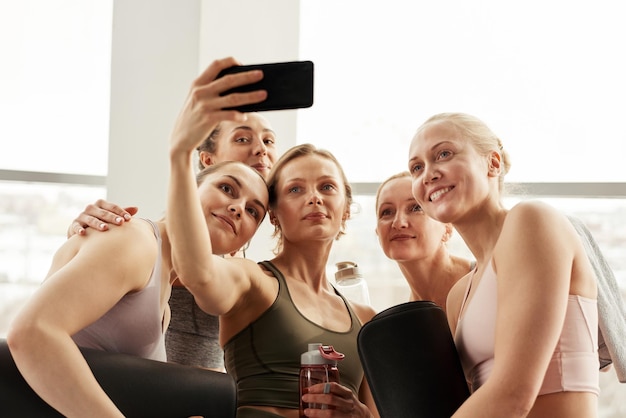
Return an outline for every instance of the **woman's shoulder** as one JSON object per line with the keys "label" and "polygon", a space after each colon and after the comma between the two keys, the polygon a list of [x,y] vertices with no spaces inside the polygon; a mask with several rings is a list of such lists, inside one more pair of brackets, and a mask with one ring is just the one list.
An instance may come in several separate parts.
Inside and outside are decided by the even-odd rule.
{"label": "woman's shoulder", "polygon": [[535,231],[541,228],[552,231],[553,229],[562,230],[563,226],[570,223],[564,213],[561,212],[544,202],[537,200],[526,200],[518,203],[509,210],[504,222],[504,229],[514,228],[529,231]]}
{"label": "woman's shoulder", "polygon": [[[107,277],[103,282],[112,285],[118,289],[128,285],[128,290],[134,290],[143,287],[153,268],[158,248],[157,242],[151,225],[136,220],[126,225],[113,227],[109,231],[102,232],[88,229],[85,236],[74,235],[64,242],[54,255],[48,277],[56,273],[65,265],[72,262],[73,268],[65,270],[71,279],[81,283],[85,282],[84,274],[88,273],[92,278]],[[125,274],[118,274],[121,270]]]}
{"label": "woman's shoulder", "polygon": [[231,273],[233,277],[239,276],[246,277],[250,280],[251,290],[264,285],[268,278],[272,278],[271,282],[275,282],[274,275],[261,264],[253,260],[241,257],[231,257],[224,260],[228,261],[232,269]]}
{"label": "woman's shoulder", "polygon": [[82,250],[86,250],[94,248],[103,255],[114,255],[124,259],[130,259],[144,255],[151,256],[155,256],[158,250],[157,245],[156,233],[152,224],[143,219],[136,219],[119,226],[111,225],[109,230],[104,232],[87,230],[86,236],[82,237],[76,237],[80,240],[78,244]]}
{"label": "woman's shoulder", "polygon": [[[576,231],[566,215],[553,207],[543,202],[534,200],[521,202],[512,207],[507,214],[495,247],[493,251],[493,257],[495,265],[501,265],[503,260],[519,260],[521,264],[530,263],[537,257],[555,257],[554,251],[558,249],[559,258],[563,258],[570,251],[576,251],[575,246],[578,239]],[[511,258],[512,253],[519,256]]]}
{"label": "woman's shoulder", "polygon": [[350,301],[349,300],[350,305],[362,324],[370,321],[377,312],[375,310],[372,306],[366,304]]}
{"label": "woman's shoulder", "polygon": [[[561,214],[554,207],[540,200],[525,200],[517,203],[509,210],[509,214],[513,214],[523,216],[543,216]],[[561,216],[565,216],[562,213]]]}

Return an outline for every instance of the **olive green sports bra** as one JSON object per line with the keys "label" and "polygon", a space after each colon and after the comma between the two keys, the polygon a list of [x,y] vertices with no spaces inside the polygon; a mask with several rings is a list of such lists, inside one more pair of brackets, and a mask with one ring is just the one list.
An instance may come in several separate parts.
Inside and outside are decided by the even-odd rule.
{"label": "olive green sports bra", "polygon": [[225,344],[225,365],[228,373],[232,375],[237,382],[238,396],[238,406],[269,406],[294,409],[299,407],[299,379],[300,355],[307,350],[309,343],[321,343],[325,345],[331,345],[338,351],[345,354],[345,359],[339,362],[340,382],[351,389],[357,395],[363,376],[363,371],[357,351],[357,337],[361,324],[353,310],[343,297],[337,292],[345,302],[350,315],[352,324],[348,332],[335,332],[317,325],[303,316],[295,306],[292,300],[284,277],[270,261],[258,263],[273,273],[279,284],[278,294],[272,306],[259,317]]}

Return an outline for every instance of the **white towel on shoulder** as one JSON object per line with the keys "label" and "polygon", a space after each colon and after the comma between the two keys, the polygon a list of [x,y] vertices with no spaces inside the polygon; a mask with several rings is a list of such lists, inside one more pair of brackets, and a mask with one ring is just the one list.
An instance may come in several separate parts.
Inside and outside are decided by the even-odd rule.
{"label": "white towel on shoulder", "polygon": [[617,377],[621,383],[626,383],[626,307],[614,274],[591,233],[581,220],[570,216],[569,219],[582,239],[586,252],[595,272],[598,282],[599,347],[598,352],[600,363],[600,370],[612,363],[615,368]]}

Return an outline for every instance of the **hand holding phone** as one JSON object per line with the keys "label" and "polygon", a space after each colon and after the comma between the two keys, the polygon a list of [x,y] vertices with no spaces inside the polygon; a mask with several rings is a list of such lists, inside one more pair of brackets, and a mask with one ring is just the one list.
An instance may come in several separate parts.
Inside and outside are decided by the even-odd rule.
{"label": "hand holding phone", "polygon": [[267,90],[267,99],[260,103],[250,104],[229,108],[224,110],[237,110],[241,112],[248,112],[306,108],[313,105],[313,83],[314,67],[312,61],[294,61],[288,62],[235,66],[220,71],[217,78],[230,74],[253,70],[263,70],[263,79],[258,82],[233,88],[223,92],[222,96],[233,93],[263,90]]}

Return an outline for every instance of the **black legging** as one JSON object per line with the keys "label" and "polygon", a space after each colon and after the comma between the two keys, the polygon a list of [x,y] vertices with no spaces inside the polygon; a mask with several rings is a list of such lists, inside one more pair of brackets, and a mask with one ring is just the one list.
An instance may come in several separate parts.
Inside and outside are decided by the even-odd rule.
{"label": "black legging", "polygon": [[[205,417],[235,417],[236,409],[236,387],[231,375],[198,368],[170,363],[165,363],[132,356],[87,349],[81,349],[97,380],[111,399],[127,417],[173,418],[197,415]],[[0,339],[0,416],[9,418],[16,417],[35,417],[40,418],[63,416],[45,403],[30,387],[19,373],[4,339]]]}

